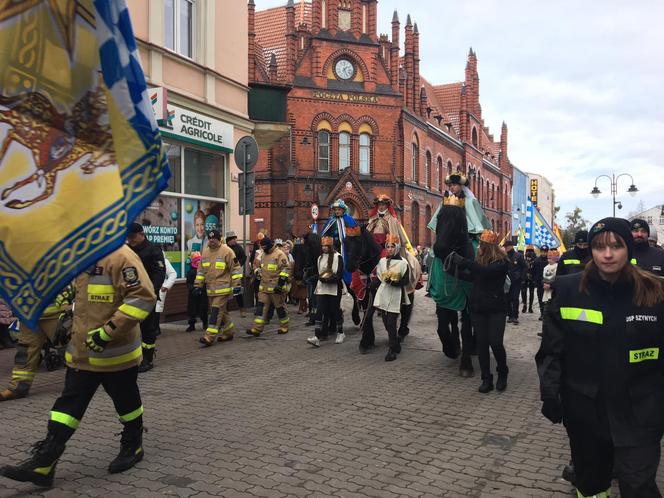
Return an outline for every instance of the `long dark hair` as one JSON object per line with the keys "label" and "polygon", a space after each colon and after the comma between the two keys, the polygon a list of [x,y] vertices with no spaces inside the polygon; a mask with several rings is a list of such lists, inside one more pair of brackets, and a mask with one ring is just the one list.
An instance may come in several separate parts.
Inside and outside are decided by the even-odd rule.
{"label": "long dark hair", "polygon": [[496,244],[492,244],[485,242],[480,241],[479,249],[477,255],[476,261],[479,265],[483,266],[487,266],[497,261],[503,260],[507,258],[507,256],[503,250]]}
{"label": "long dark hair", "polygon": [[[618,280],[630,282],[634,285],[633,303],[638,306],[649,307],[654,306],[664,300],[664,290],[660,281],[654,276],[627,261],[625,265],[620,272]],[[625,242],[618,234],[608,231],[599,234],[593,237],[592,242],[591,249],[602,249],[612,245],[621,248],[627,247]],[[599,269],[593,258],[586,265],[579,286],[579,291],[589,294],[589,277],[599,274]]]}

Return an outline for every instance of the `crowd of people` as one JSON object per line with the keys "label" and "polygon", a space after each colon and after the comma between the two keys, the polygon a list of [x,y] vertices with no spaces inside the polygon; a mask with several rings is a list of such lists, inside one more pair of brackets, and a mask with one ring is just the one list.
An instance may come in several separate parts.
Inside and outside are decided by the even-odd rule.
{"label": "crowd of people", "polygon": [[[191,253],[187,282],[188,332],[194,332],[200,319],[204,332],[198,339],[204,348],[233,339],[236,329],[228,307],[234,300],[244,317],[246,280],[248,276],[255,304],[252,322],[245,334],[258,338],[276,314],[279,335],[290,333],[289,302],[315,328],[305,343],[316,349],[332,337],[337,345],[346,340],[341,299],[346,294],[353,300],[352,320],[361,329],[360,353],[375,349],[374,315],[379,314],[389,339],[384,361],[396,361],[408,333],[417,289],[424,287],[423,273],[427,274],[426,295],[435,301],[438,333],[445,356],[458,360],[461,377],[474,376],[473,355],[478,356],[481,379],[479,393],[502,392],[508,388],[508,350],[503,342],[507,324],[519,324],[519,314],[539,312],[541,345],[535,360],[540,378],[543,415],[554,423],[564,422],[570,440],[571,460],[563,475],[576,485],[578,496],[607,496],[613,475],[618,477],[622,497],[660,497],[655,481],[664,422],[664,290],[664,251],[655,245],[646,221],[606,218],[575,234],[574,247],[562,254],[555,248],[527,245],[522,252],[492,230],[463,173],[457,172],[446,177],[447,192],[428,226],[436,233],[433,248],[412,247],[389,196],[377,195],[366,226],[352,219],[343,200],[336,200],[320,236],[314,231],[284,242],[261,231],[248,256],[233,231],[207,230],[203,251]],[[109,472],[124,472],[142,458],[143,411],[136,375],[152,369],[163,303],[175,280],[175,272],[159,247],[149,242],[140,223],[130,224],[126,245],[89,268],[47,308],[34,331],[21,326],[10,385],[0,395],[2,401],[28,396],[44,343],[64,343],[65,385],[50,414],[46,436],[26,461],[0,470],[5,477],[47,486],[52,483],[57,462],[100,384],[112,399],[123,427],[120,452],[109,466]],[[10,309],[0,301],[0,347],[14,347],[7,331],[13,320]],[[495,365],[495,384],[491,356]]]}

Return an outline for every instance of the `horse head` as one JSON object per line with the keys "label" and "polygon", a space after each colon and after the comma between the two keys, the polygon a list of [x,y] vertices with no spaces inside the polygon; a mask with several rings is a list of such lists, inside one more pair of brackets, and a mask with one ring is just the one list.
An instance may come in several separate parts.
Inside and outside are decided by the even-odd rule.
{"label": "horse head", "polygon": [[371,273],[377,264],[380,258],[381,248],[374,240],[370,232],[366,231],[366,226],[361,226],[354,230],[347,228],[347,232],[345,240],[347,260],[344,262],[346,270],[352,272],[359,270],[366,274]]}

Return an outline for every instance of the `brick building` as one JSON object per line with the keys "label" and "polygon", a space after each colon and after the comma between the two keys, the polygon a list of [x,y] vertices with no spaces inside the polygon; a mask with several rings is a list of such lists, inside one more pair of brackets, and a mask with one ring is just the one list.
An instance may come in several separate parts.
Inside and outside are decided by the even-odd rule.
{"label": "brick building", "polygon": [[290,134],[262,152],[256,170],[256,209],[251,235],[264,227],[275,236],[304,233],[312,222],[310,209],[313,202],[321,207],[321,221],[327,217],[329,204],[336,198],[344,198],[356,219],[366,220],[374,197],[382,192],[392,197],[414,244],[431,244],[431,232],[425,228],[444,191],[444,176],[459,168],[471,177],[471,186],[497,231],[504,233],[510,229],[512,168],[507,155],[507,126],[503,124],[499,141],[495,141],[483,121],[479,97],[479,80],[476,55],[471,48],[467,58],[464,81],[433,86],[420,73],[420,32],[408,15],[403,31],[396,11],[393,16],[391,37],[377,34],[377,0],[336,0],[288,1],[286,6],[255,12],[254,0],[249,0],[249,46],[250,116],[257,121],[286,121],[290,127]]}

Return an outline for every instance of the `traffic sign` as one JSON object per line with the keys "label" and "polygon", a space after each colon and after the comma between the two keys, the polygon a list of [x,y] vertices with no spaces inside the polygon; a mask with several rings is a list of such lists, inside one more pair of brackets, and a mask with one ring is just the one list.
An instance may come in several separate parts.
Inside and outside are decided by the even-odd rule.
{"label": "traffic sign", "polygon": [[258,159],[258,145],[254,137],[248,135],[241,138],[236,145],[234,152],[234,160],[239,169],[244,172],[250,172],[255,165]]}
{"label": "traffic sign", "polygon": [[315,221],[318,219],[319,215],[319,208],[317,204],[313,203],[311,206],[311,215],[314,221]]}

